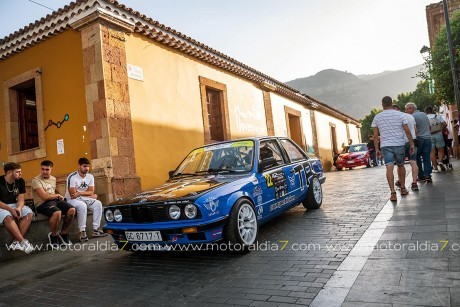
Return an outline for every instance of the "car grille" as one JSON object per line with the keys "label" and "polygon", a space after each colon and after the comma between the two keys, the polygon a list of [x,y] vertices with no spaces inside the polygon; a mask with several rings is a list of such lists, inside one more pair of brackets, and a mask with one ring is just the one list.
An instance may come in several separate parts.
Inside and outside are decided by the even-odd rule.
{"label": "car grille", "polygon": [[123,218],[123,222],[132,223],[150,223],[155,222],[166,221],[170,220],[167,213],[167,205],[133,205],[135,206],[118,207],[122,214]]}

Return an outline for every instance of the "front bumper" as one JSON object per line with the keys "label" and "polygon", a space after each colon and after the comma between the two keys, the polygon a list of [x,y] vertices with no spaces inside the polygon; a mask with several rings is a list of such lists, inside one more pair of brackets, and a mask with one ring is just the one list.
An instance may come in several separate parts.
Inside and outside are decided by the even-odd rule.
{"label": "front bumper", "polygon": [[341,168],[348,168],[353,167],[366,166],[368,162],[368,159],[366,158],[362,159],[346,160],[340,161],[337,161],[337,165]]}
{"label": "front bumper", "polygon": [[[210,221],[205,222],[207,223],[197,223],[195,224],[187,223],[171,225],[166,226],[163,222],[161,226],[154,223],[148,224],[107,223],[103,228],[104,232],[111,234],[116,244],[120,246],[126,246],[128,250],[131,245],[136,244],[172,245],[183,244],[211,243],[222,239],[223,235],[223,229],[228,220],[228,216]],[[133,241],[127,240],[125,232],[128,231],[160,231],[162,241]]]}

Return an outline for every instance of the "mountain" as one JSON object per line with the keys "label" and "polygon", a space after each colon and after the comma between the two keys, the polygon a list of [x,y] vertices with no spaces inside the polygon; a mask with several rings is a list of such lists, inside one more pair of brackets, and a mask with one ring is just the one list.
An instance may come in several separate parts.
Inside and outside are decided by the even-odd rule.
{"label": "mountain", "polygon": [[368,75],[355,75],[351,73],[330,69],[324,70],[319,72],[314,76],[299,78],[285,83],[297,89],[301,92],[313,97],[357,119],[362,118],[370,113],[371,109],[376,107],[381,108],[381,99],[385,96],[390,96],[396,100],[398,94],[415,91],[417,83],[422,79],[414,76],[422,69],[423,65],[420,65],[397,71],[386,71],[378,74]]}

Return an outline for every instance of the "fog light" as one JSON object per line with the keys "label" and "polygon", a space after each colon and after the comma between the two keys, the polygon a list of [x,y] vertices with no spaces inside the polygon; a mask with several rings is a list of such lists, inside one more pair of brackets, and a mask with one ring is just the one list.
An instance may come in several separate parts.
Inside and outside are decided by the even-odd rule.
{"label": "fog light", "polygon": [[197,232],[197,228],[195,227],[190,227],[188,228],[183,228],[182,230],[184,234],[191,233],[195,233]]}

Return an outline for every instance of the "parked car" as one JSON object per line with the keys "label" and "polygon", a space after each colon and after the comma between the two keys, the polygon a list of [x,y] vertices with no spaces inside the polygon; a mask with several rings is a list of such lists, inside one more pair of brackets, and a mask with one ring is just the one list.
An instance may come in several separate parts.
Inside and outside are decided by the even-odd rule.
{"label": "parked car", "polygon": [[122,198],[109,204],[104,211],[106,222],[104,231],[111,234],[116,244],[125,249],[138,249],[140,245],[151,250],[170,250],[171,246],[207,243],[222,241],[240,245],[242,251],[246,251],[256,242],[260,225],[301,203],[308,209],[316,209],[321,206],[323,197],[322,188],[325,178],[321,162],[316,158],[311,158],[290,139],[279,137],[258,137],[218,143],[197,148],[191,151],[174,171],[170,171],[170,178],[162,185],[149,191]]}
{"label": "parked car", "polygon": [[339,156],[336,161],[336,166],[337,170],[342,170],[343,168],[347,168],[351,169],[354,167],[362,166],[371,167],[371,163],[372,163],[370,155],[367,146],[364,142],[359,144],[353,144],[345,147],[343,151]]}

